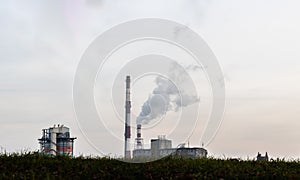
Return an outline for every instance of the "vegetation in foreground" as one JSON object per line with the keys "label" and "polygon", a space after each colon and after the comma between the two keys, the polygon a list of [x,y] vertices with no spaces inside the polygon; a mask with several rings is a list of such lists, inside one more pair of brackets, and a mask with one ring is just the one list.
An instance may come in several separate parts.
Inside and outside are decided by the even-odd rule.
{"label": "vegetation in foreground", "polygon": [[4,154],[0,155],[0,179],[88,179],[258,179],[300,179],[300,161],[293,161],[287,162],[280,160],[266,162],[231,160],[224,160],[208,158],[206,159],[184,159],[168,157],[154,162],[144,163],[126,163],[115,159],[105,158],[83,158],[85,157],[72,158],[64,156],[50,157],[44,156],[37,153],[27,153],[23,154],[14,154],[8,155]]}

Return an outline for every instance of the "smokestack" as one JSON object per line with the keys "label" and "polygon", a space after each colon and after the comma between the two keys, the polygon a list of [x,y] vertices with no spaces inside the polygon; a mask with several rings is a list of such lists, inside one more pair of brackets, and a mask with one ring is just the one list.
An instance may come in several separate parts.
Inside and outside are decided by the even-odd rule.
{"label": "smokestack", "polygon": [[131,137],[130,130],[130,117],[131,109],[130,92],[130,76],[126,76],[126,92],[125,109],[125,144],[124,151],[125,149],[124,155],[125,159],[131,159],[130,142],[130,135]]}
{"label": "smokestack", "polygon": [[137,136],[135,140],[136,140],[136,149],[143,149],[143,139],[141,137],[141,124],[137,124]]}

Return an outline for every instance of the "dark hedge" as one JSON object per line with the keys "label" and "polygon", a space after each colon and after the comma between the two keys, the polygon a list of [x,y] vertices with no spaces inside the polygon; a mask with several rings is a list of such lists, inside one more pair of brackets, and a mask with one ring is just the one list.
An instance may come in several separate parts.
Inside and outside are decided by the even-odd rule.
{"label": "dark hedge", "polygon": [[115,159],[105,158],[87,158],[81,157],[73,158],[64,156],[50,157],[44,156],[37,153],[27,153],[23,154],[12,154],[8,155],[4,154],[0,155],[0,179],[300,179],[300,165],[299,161],[287,161],[280,160],[265,162],[234,160],[225,160],[209,158],[201,159],[185,159],[169,157],[154,162],[144,163],[126,163]]}

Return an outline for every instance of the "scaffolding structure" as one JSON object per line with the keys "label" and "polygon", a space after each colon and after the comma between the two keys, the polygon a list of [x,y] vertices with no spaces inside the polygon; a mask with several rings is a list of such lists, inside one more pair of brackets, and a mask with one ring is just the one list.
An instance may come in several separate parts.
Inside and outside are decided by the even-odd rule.
{"label": "scaffolding structure", "polygon": [[42,129],[42,137],[38,140],[40,144],[40,150],[42,154],[49,155],[64,155],[73,156],[74,142],[75,138],[77,137],[70,137],[70,133],[69,128],[62,125],[58,125],[57,128],[54,124],[54,126],[47,129]]}

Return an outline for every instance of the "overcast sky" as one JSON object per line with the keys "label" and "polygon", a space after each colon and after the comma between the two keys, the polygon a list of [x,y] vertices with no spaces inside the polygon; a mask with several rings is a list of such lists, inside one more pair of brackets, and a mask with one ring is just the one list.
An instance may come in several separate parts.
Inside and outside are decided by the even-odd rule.
{"label": "overcast sky", "polygon": [[[78,137],[75,143],[75,154],[100,154],[88,142],[80,130],[76,120],[72,97],[73,80],[80,58],[89,45],[98,35],[117,24],[139,18],[159,18],[172,20],[187,26],[199,34],[208,44],[220,63],[225,77],[226,97],[226,109],[221,127],[212,143],[207,146],[210,155],[221,157],[248,157],[253,158],[259,151],[263,153],[267,151],[271,157],[277,157],[300,158],[300,115],[299,111],[300,103],[300,49],[300,10],[300,2],[296,0],[246,0],[242,1],[234,0],[191,0],[187,1],[179,0],[131,0],[79,0],[19,1],[2,1],[0,8],[0,140],[0,146],[8,151],[17,151],[27,149],[36,151],[39,147],[37,139],[41,137],[41,129],[60,123],[71,128],[71,135]],[[142,83],[132,90],[136,93],[134,111],[138,112],[143,102],[155,85],[149,83],[149,92],[139,93],[138,88],[143,88]],[[108,144],[108,150],[113,154],[123,154],[123,144],[111,145],[106,135],[100,133],[100,144]],[[196,136],[190,140],[193,146],[201,146]],[[174,147],[181,142],[172,139]],[[145,82],[152,82],[155,77],[149,77]],[[123,132],[116,129],[116,134],[123,136]],[[170,118],[177,115],[174,112],[169,114]],[[159,133],[161,129],[156,129],[155,134]],[[147,141],[152,137],[144,137]]]}

